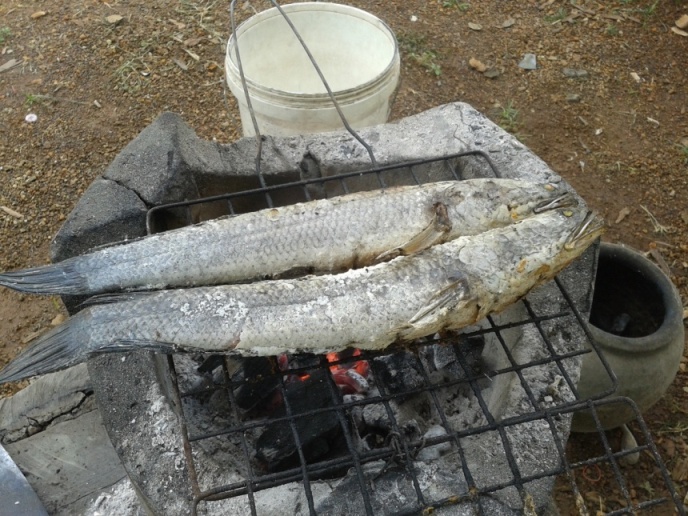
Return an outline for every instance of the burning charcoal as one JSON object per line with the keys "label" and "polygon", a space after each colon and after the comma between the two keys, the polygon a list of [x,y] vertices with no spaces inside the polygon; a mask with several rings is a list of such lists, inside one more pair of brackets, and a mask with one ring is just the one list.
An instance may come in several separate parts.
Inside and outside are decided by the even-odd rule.
{"label": "burning charcoal", "polygon": [[375,376],[378,383],[384,386],[385,390],[392,394],[398,394],[423,387],[424,383],[424,379],[422,373],[422,366],[420,362],[413,353],[407,351],[403,351],[393,354],[380,357],[374,359],[375,366],[374,371]]}
{"label": "burning charcoal", "polygon": [[[346,449],[346,445],[342,443],[342,431],[336,414],[334,410],[293,419],[305,458],[309,462],[317,460],[328,454],[331,450]],[[287,421],[270,423],[258,439],[256,446],[256,456],[270,472],[280,471],[298,465],[299,461],[298,450],[294,438],[291,424]],[[287,384],[286,395],[293,415],[301,414],[318,408],[335,407],[326,384],[326,371],[316,371],[301,380]],[[283,406],[273,416],[280,417],[286,414]]]}
{"label": "burning charcoal", "polygon": [[302,353],[294,355],[290,355],[283,353],[277,357],[279,367],[283,371],[288,372],[289,370],[302,368],[317,367],[320,363],[322,356],[310,353]]}
{"label": "burning charcoal", "polygon": [[335,383],[344,395],[368,393],[369,385],[368,379],[370,371],[370,367],[367,360],[356,360],[354,359],[362,354],[359,349],[353,349],[344,351],[340,353],[328,353],[326,357],[329,362],[333,364],[330,368]]}
{"label": "burning charcoal", "polygon": [[364,393],[368,391],[369,387],[368,380],[352,368],[347,370],[339,370],[332,373],[333,379],[343,394],[347,395]]}

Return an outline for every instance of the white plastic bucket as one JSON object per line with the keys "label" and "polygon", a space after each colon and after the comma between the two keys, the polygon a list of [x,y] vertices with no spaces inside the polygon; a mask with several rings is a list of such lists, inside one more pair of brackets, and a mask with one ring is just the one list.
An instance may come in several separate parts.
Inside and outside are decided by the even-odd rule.
{"label": "white plastic bucket", "polygon": [[[244,136],[255,135],[238,67],[235,48],[237,40],[250,98],[261,134],[282,136],[339,130],[344,126],[313,65],[285,19],[275,7],[251,17],[239,26],[227,45],[225,67],[228,86],[238,101]],[[399,81],[400,61],[396,38],[387,25],[375,16],[356,8],[332,3],[310,2],[282,6],[316,60],[350,125],[355,129],[387,122]]]}

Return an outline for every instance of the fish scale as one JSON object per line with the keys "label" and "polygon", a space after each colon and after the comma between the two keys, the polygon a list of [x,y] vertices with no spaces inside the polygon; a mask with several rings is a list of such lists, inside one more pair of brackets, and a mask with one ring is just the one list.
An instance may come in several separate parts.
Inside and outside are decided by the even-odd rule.
{"label": "fish scale", "polygon": [[364,349],[382,349],[394,342],[410,341],[446,329],[459,329],[473,324],[490,313],[501,311],[541,283],[548,280],[582,253],[603,231],[602,221],[581,209],[550,210],[525,219],[518,223],[436,245],[416,255],[399,257],[385,263],[337,274],[232,285],[101,296],[94,299],[97,304],[90,306],[38,339],[0,373],[0,383],[58,370],[84,360],[92,353],[142,349],[166,352],[201,351],[264,355],[304,351],[322,353],[353,347]]}
{"label": "fish scale", "polygon": [[373,263],[383,254],[387,260],[398,254],[409,254],[459,236],[477,234],[496,227],[501,227],[530,216],[542,206],[566,195],[564,189],[548,184],[539,184],[507,179],[475,179],[390,188],[382,191],[363,192],[227,217],[104,248],[51,265],[10,272],[0,273],[0,285],[26,292],[56,294],[92,294],[124,290],[146,290],[240,282],[273,277],[304,269],[320,273],[336,272]]}

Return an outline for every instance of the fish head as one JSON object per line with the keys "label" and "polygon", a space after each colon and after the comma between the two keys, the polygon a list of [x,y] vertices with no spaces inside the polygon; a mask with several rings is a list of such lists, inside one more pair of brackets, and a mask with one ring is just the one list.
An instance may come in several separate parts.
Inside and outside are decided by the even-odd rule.
{"label": "fish head", "polygon": [[563,247],[563,252],[571,252],[579,255],[606,231],[605,224],[603,219],[592,211],[588,211],[582,219],[566,238]]}
{"label": "fish head", "polygon": [[532,183],[513,180],[511,186],[506,182],[503,187],[510,189],[502,194],[506,202],[506,206],[510,220],[516,222],[540,213],[565,208],[576,208],[579,204],[578,198],[572,193],[565,190],[560,186],[552,183]]}

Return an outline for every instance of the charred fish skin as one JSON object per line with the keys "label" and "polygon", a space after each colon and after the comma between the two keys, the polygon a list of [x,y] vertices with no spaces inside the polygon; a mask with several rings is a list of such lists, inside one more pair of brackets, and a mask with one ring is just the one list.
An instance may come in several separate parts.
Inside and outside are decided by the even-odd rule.
{"label": "charred fish skin", "polygon": [[[363,192],[218,219],[104,248],[54,264],[0,274],[0,285],[24,292],[49,294],[86,295],[125,290],[142,290],[222,284],[269,278],[294,270],[311,270],[318,273],[337,272],[420,251],[425,248],[464,235],[471,235],[513,223],[527,217],[561,199],[573,202],[571,197],[561,187],[506,179],[475,179],[471,180],[430,183],[419,186],[396,187],[381,191]],[[446,220],[440,220],[441,208],[446,211]]]}
{"label": "charred fish skin", "polygon": [[550,279],[585,250],[604,231],[601,222],[583,211],[555,210],[525,219],[519,223],[435,246],[417,255],[339,274],[245,284],[104,296],[95,301],[107,303],[90,306],[40,338],[0,373],[0,383],[54,371],[84,361],[91,353],[146,349],[163,352],[200,351],[235,353],[245,355],[274,355],[284,352],[304,351],[322,353],[352,347],[375,350],[384,348],[395,341],[409,341],[446,329],[458,329],[473,324],[490,313],[499,312],[526,294],[535,286]]}

